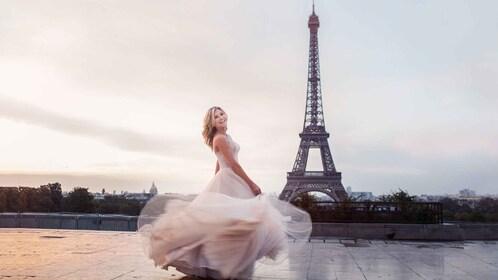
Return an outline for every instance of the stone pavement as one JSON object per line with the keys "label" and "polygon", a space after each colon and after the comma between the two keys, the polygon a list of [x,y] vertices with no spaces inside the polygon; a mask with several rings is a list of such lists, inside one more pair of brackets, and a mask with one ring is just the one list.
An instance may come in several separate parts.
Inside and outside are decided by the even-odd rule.
{"label": "stone pavement", "polygon": [[[278,265],[269,265],[257,263],[252,279],[450,279],[498,279],[498,245],[496,241],[436,242],[411,242],[397,241],[322,239],[316,238],[307,243],[296,246],[291,243],[291,256]],[[48,229],[11,229],[1,228],[0,233],[0,279],[173,279],[190,280],[199,278],[186,276],[171,268],[167,271],[156,267],[143,255],[138,236],[132,232],[60,230]]]}

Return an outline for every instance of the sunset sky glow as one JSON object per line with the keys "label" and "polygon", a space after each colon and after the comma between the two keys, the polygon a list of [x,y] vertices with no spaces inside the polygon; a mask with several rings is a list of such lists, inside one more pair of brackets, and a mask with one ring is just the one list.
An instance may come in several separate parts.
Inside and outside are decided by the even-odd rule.
{"label": "sunset sky glow", "polygon": [[[58,181],[66,191],[80,185],[93,191],[108,190],[139,192],[149,189],[154,180],[159,192],[198,193],[214,174],[215,157],[203,142],[201,128],[205,111],[216,104],[229,114],[229,134],[241,145],[240,162],[249,175],[267,192],[281,192],[295,159],[304,117],[309,36],[307,21],[311,11],[311,1],[298,0],[246,1],[217,0],[153,1],[66,1],[62,0],[30,1],[7,0],[0,2],[0,174],[0,186],[36,186]],[[321,77],[325,122],[334,161],[346,187],[380,194],[401,188],[412,194],[434,194],[455,193],[464,188],[476,190],[478,194],[497,194],[498,170],[498,34],[497,1],[340,1],[316,0],[316,12],[320,19],[319,38]]]}

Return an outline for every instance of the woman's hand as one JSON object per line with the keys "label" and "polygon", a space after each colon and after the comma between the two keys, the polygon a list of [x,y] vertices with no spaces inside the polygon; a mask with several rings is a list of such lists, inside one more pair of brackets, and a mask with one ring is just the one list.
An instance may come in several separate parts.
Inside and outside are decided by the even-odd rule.
{"label": "woman's hand", "polygon": [[256,196],[261,194],[261,190],[259,186],[255,184],[253,184],[252,186],[251,184],[251,189],[254,195]]}

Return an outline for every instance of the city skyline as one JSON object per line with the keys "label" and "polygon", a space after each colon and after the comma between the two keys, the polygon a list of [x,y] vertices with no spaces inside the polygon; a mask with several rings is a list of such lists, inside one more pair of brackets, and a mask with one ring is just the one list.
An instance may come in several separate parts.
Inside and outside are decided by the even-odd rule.
{"label": "city skyline", "polygon": [[[160,193],[199,193],[214,174],[215,158],[203,141],[200,133],[205,110],[214,105],[222,106],[229,115],[229,133],[241,146],[240,161],[247,173],[267,192],[281,192],[295,159],[304,117],[309,33],[307,21],[311,11],[311,1],[156,1],[144,3],[134,1],[102,2],[48,0],[43,2],[3,1],[0,5],[0,32],[4,35],[0,45],[0,130],[3,136],[0,145],[0,186],[28,185],[33,187],[59,181],[66,191],[78,186],[97,192],[102,189],[119,191],[140,192],[155,181]],[[320,19],[319,39],[321,78],[326,130],[331,134],[329,141],[337,171],[342,172],[344,187],[381,194],[401,188],[414,195],[453,193],[468,187],[480,194],[496,194],[498,162],[498,111],[497,81],[498,67],[498,21],[494,15],[498,3],[491,1],[421,1],[414,3],[316,1],[316,12]]]}

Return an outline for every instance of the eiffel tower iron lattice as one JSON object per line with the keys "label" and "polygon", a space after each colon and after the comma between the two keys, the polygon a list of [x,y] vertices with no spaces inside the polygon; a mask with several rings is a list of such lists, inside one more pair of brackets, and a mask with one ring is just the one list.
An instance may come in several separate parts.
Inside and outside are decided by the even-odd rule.
{"label": "eiffel tower iron lattice", "polygon": [[[329,134],[325,130],[320,77],[318,38],[319,19],[315,12],[313,2],[313,11],[309,18],[308,24],[310,35],[307,92],[305,116],[303,128],[303,132],[299,134],[301,140],[298,151],[292,171],[287,174],[287,182],[279,197],[281,200],[290,201],[303,193],[314,191],[325,193],[337,202],[348,195],[347,194],[341,182],[342,178],[341,173],[336,170],[328,142]],[[310,149],[319,149],[321,156],[323,171],[306,171]]]}

